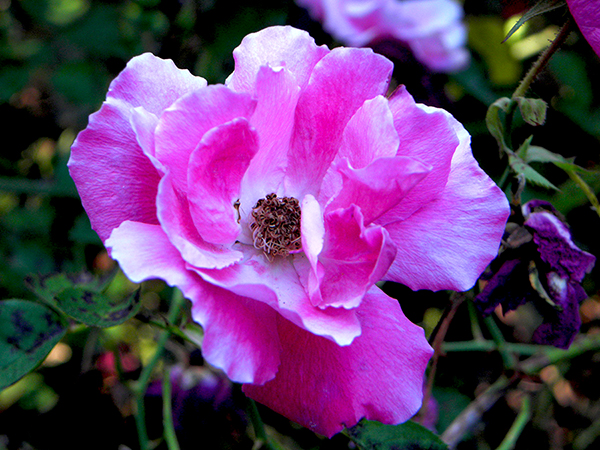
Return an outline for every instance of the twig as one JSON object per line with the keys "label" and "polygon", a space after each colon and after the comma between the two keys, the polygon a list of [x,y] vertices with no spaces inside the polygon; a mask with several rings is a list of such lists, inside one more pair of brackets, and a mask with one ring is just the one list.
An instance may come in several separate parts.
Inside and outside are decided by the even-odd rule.
{"label": "twig", "polygon": [[482,415],[490,409],[507,391],[510,387],[518,381],[518,378],[509,379],[504,376],[502,376],[483,393],[467,406],[442,434],[441,439],[448,445],[449,449],[454,449],[462,439],[464,435],[471,431],[476,424],[481,420]]}

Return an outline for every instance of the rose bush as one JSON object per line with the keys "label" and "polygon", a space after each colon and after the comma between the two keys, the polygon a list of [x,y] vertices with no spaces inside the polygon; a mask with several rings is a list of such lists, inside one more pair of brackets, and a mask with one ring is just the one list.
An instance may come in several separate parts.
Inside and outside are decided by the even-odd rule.
{"label": "rose bush", "polygon": [[470,55],[466,48],[467,30],[462,21],[463,13],[461,5],[453,0],[412,0],[406,1],[388,0],[297,0],[298,4],[306,8],[315,19],[322,22],[325,30],[343,43],[352,46],[364,46],[380,39],[392,39],[407,43],[417,59],[433,71],[452,72],[463,69],[469,63]]}
{"label": "rose bush", "polygon": [[111,85],[105,102],[73,144],[69,168],[94,229],[131,281],[159,278],[180,289],[192,303],[193,318],[204,327],[203,355],[208,362],[224,370],[232,380],[243,383],[246,394],[318,433],[330,436],[364,417],[395,424],[410,418],[421,405],[424,369],[432,352],[421,329],[406,319],[397,302],[374,285],[380,279],[396,281],[415,289],[469,289],[497,252],[509,210],[505,196],[472,158],[468,133],[447,111],[416,104],[403,87],[385,98],[393,64],[368,49],[318,47],[307,33],[290,27],[272,27],[246,37],[234,52],[235,69],[224,85],[212,85],[148,53],[132,59]]}

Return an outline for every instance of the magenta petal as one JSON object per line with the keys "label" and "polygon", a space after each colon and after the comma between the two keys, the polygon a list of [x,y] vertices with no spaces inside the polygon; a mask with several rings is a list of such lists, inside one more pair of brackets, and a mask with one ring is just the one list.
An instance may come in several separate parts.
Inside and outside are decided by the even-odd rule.
{"label": "magenta petal", "polygon": [[[400,140],[398,156],[409,156],[431,166],[431,171],[426,178],[414,189],[391,211],[380,219],[380,223],[384,224],[409,217],[412,213],[437,196],[444,188],[449,176],[452,158],[460,142],[454,127],[457,122],[450,114],[443,110],[415,103],[412,97],[403,86],[395,91],[389,101],[390,108],[394,117],[394,124]],[[469,141],[468,134],[463,137]]]}
{"label": "magenta petal", "polygon": [[280,361],[280,344],[277,329],[277,313],[269,306],[261,302],[245,297],[238,296],[229,291],[208,284],[203,298],[192,304],[192,318],[203,326],[205,334],[202,344],[202,354],[210,364],[224,370],[232,381],[243,383],[263,384],[275,377]]}
{"label": "magenta petal", "polygon": [[452,161],[452,169],[444,190],[435,200],[428,203],[404,221],[398,221],[385,226],[394,242],[399,242],[396,258],[385,279],[402,283],[415,290],[420,289],[440,290],[449,289],[462,291],[471,288],[488,263],[496,256],[509,212],[509,207],[505,195],[479,167],[472,155],[468,143],[468,133],[461,127],[457,132],[462,136],[461,145],[457,150]]}
{"label": "magenta petal", "polygon": [[173,185],[169,171],[161,180],[157,197],[157,208],[160,224],[172,243],[180,252],[184,260],[194,267],[203,268],[222,268],[240,261],[243,257],[242,253],[227,247],[206,242],[200,235],[191,216],[188,201],[184,194]]}
{"label": "magenta petal", "polygon": [[112,255],[119,263],[126,276],[135,282],[156,278],[162,279],[172,286],[177,286],[192,303],[192,312],[194,319],[202,325],[205,333],[202,349],[203,356],[210,363],[224,370],[233,381],[262,384],[275,376],[279,362],[279,344],[276,329],[277,324],[274,311],[264,304],[240,297],[206,283],[194,272],[186,269],[185,262],[159,226],[127,221],[114,231],[106,242],[107,247],[112,248]]}
{"label": "magenta petal", "polygon": [[326,238],[323,249],[319,256],[319,279],[313,280],[309,279],[309,286],[318,282],[319,292],[311,300],[316,306],[323,307],[327,306],[348,308],[355,308],[359,305],[367,291],[378,281],[383,277],[394,260],[396,249],[384,228],[377,226],[365,227],[361,211],[354,205],[346,209],[338,209],[325,215]]}
{"label": "magenta petal", "polygon": [[296,126],[292,140],[285,183],[287,192],[297,198],[302,198],[306,193],[317,194],[324,176],[340,147],[343,132],[349,120],[366,101],[386,92],[393,66],[389,60],[374,53],[370,49],[336,48],[319,61],[313,71],[309,83],[300,95],[296,112]]}
{"label": "magenta petal", "polygon": [[255,128],[259,136],[260,150],[252,160],[242,182],[242,195],[241,202],[242,208],[248,209],[253,207],[257,199],[265,197],[269,193],[277,192],[283,180],[287,163],[287,155],[290,139],[294,124],[294,116],[300,90],[293,76],[287,68],[283,67],[277,70],[262,66],[257,73],[255,97],[257,101],[257,107],[250,120],[251,125]]}
{"label": "magenta petal", "polygon": [[325,337],[341,345],[349,345],[361,332],[359,323],[354,311],[341,308],[317,308],[312,305],[293,265],[288,259],[274,259],[271,263],[261,255],[245,260],[243,264],[239,264],[219,270],[209,270],[203,269],[198,271],[203,278],[211,283],[229,290],[240,296],[252,298],[265,303],[269,305],[281,315],[298,326],[314,334]]}
{"label": "magenta petal", "polygon": [[409,321],[403,314],[397,301],[388,297],[375,288],[367,294],[358,311],[363,332],[350,346],[341,347],[330,341],[311,334],[280,318],[278,329],[282,347],[281,362],[276,378],[262,386],[245,384],[243,388],[247,395],[300,424],[330,438],[345,427],[352,427],[363,417],[389,424],[395,424],[406,421],[416,413],[422,403],[423,374],[432,351],[426,340],[422,329]]}
{"label": "magenta petal", "polygon": [[203,78],[194,76],[187,70],[178,69],[172,60],[164,60],[149,53],[145,53],[131,59],[123,71],[111,83],[107,97],[119,99],[128,103],[133,107],[140,106],[159,117],[162,112],[183,95],[205,87],[208,83]]}
{"label": "magenta petal", "polygon": [[582,33],[597,54],[600,56],[600,2],[589,0],[566,0],[569,8]]}
{"label": "magenta petal", "polygon": [[153,164],[162,177],[165,172],[165,167],[155,158],[155,130],[158,123],[158,118],[153,114],[141,107],[138,107],[131,110],[131,114],[130,123],[136,135],[138,143],[145,154]]}
{"label": "magenta petal", "polygon": [[432,167],[408,157],[398,156],[390,158],[379,158],[367,166],[361,169],[355,169],[350,166],[346,157],[338,163],[336,169],[341,174],[343,181],[343,186],[341,190],[328,206],[328,210],[347,207],[352,204],[360,207],[366,224],[370,223],[399,203],[403,198],[429,174]]}
{"label": "magenta petal", "polygon": [[303,88],[307,83],[315,64],[330,51],[326,46],[317,46],[312,38],[307,32],[287,26],[274,26],[246,36],[241,43],[233,52],[235,63],[235,69],[226,82],[233,90],[240,92],[246,92],[254,94],[257,75],[261,67],[266,66],[273,68],[284,66],[293,74],[298,85]]}
{"label": "magenta petal", "polygon": [[382,157],[392,157],[397,154],[400,141],[394,126],[394,119],[386,98],[382,96],[378,96],[373,99],[365,101],[349,121],[344,130],[339,151],[335,159],[347,158],[351,166],[357,169],[363,168],[369,164],[375,159]]}
{"label": "magenta petal", "polygon": [[153,224],[157,224],[155,201],[160,175],[140,147],[135,133],[130,123],[132,111],[128,104],[112,99],[104,103],[99,111],[90,116],[88,127],[79,134],[73,145],[68,167],[71,175],[77,186],[84,207],[89,216],[93,228],[104,242],[109,236],[112,230],[127,220]]}
{"label": "magenta petal", "polygon": [[188,197],[190,212],[199,234],[205,241],[217,244],[233,244],[240,232],[237,212],[234,204],[239,198],[241,180],[258,148],[258,137],[245,118],[240,118],[214,128],[205,134],[199,145],[190,156],[188,171]]}
{"label": "magenta petal", "polygon": [[192,151],[197,147],[205,133],[214,127],[225,123],[237,118],[249,118],[254,110],[255,102],[249,95],[236,93],[221,85],[212,85],[194,92],[180,99],[164,112],[160,118],[155,137],[156,149],[156,158],[171,171],[174,186],[183,192],[187,192],[187,168]]}

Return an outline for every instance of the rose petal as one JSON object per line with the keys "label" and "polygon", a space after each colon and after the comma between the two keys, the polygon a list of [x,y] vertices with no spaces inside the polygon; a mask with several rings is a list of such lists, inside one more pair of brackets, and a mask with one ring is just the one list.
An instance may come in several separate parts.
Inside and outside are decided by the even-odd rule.
{"label": "rose petal", "polygon": [[216,285],[230,290],[238,295],[251,298],[266,303],[290,321],[316,335],[323,336],[341,345],[349,345],[360,333],[360,327],[355,311],[341,308],[317,308],[312,305],[293,265],[289,258],[276,258],[270,262],[262,255],[257,254],[245,260],[243,264],[239,264],[219,270],[213,270],[203,269],[198,271],[204,279]]}
{"label": "rose petal", "polygon": [[333,198],[327,209],[331,210],[342,207],[346,207],[352,204],[360,207],[366,224],[371,223],[403,200],[431,171],[431,166],[422,163],[409,157],[398,156],[390,158],[379,158],[367,166],[361,169],[354,169],[345,158],[337,164],[335,168],[342,177],[343,181],[343,186],[337,196]]}
{"label": "rose petal", "polygon": [[172,181],[177,189],[187,193],[187,168],[192,151],[197,147],[204,134],[212,128],[238,118],[249,118],[254,110],[255,102],[250,96],[234,92],[222,85],[211,85],[181,98],[165,111],[160,118],[155,137],[156,151],[156,158],[172,173]]}
{"label": "rose petal", "polygon": [[462,141],[452,160],[452,168],[445,189],[435,200],[428,203],[405,220],[392,223],[385,226],[394,242],[400,243],[395,261],[385,278],[405,284],[414,290],[421,289],[439,290],[448,289],[463,291],[471,288],[490,261],[496,256],[510,210],[505,195],[479,167],[471,153],[467,132],[459,124],[456,131]]}
{"label": "rose petal", "polygon": [[132,111],[128,104],[115,99],[105,101],[100,110],[90,116],[88,127],[79,134],[73,144],[68,166],[71,175],[77,186],[84,207],[90,218],[92,227],[103,241],[109,237],[112,230],[120,225],[123,221],[130,220],[152,224],[157,224],[155,200],[160,175],[142,150],[130,122]]}
{"label": "rose petal", "polygon": [[245,118],[240,118],[214,128],[205,134],[197,148],[191,154],[188,169],[188,198],[190,213],[200,235],[205,241],[217,244],[233,244],[240,232],[238,216],[233,204],[239,199],[241,180],[258,148],[258,137]]}
{"label": "rose petal", "polygon": [[569,8],[582,33],[597,54],[600,56],[600,5],[598,2],[587,0],[566,0]]}
{"label": "rose petal", "polygon": [[262,386],[245,384],[242,388],[247,395],[300,424],[326,436],[330,437],[344,428],[353,426],[363,417],[389,424],[400,423],[410,418],[421,407],[424,370],[432,353],[421,329],[406,319],[397,302],[375,288],[367,294],[358,311],[363,332],[350,346],[341,347],[330,341],[311,334],[283,319],[279,319],[278,328],[282,346],[281,363],[276,378]]}
{"label": "rose petal", "polygon": [[368,49],[336,48],[319,61],[313,70],[309,84],[301,93],[296,111],[296,126],[292,140],[285,182],[286,192],[296,198],[302,198],[309,193],[316,196],[326,171],[339,150],[343,132],[349,120],[366,101],[386,92],[393,66],[390,61]]}
{"label": "rose petal", "polygon": [[171,173],[167,172],[160,182],[156,201],[159,220],[162,227],[173,245],[180,251],[182,258],[194,267],[223,268],[240,261],[244,257],[242,253],[231,248],[206,242],[200,235],[191,216],[187,199],[184,193],[173,185]]}
{"label": "rose petal", "polygon": [[287,154],[294,123],[294,116],[300,90],[293,76],[287,68],[283,67],[277,70],[264,66],[259,69],[257,74],[255,99],[257,99],[257,107],[250,120],[251,125],[255,128],[258,134],[260,143],[260,150],[252,160],[248,169],[242,181],[242,194],[240,200],[242,211],[250,211],[259,199],[271,193],[284,194],[279,190],[284,178],[287,162]]}
{"label": "rose petal", "polygon": [[204,282],[195,272],[186,269],[185,263],[160,226],[126,221],[112,233],[106,244],[128,278],[137,283],[150,279],[160,278],[172,286],[177,286],[192,303],[192,313],[195,320],[202,325],[205,334],[202,349],[203,356],[210,363],[224,370],[232,381],[262,384],[275,376],[279,362],[279,345],[274,311],[264,304],[240,297]]}
{"label": "rose petal", "polygon": [[273,68],[284,66],[294,75],[296,82],[300,87],[304,88],[315,65],[322,58],[330,52],[326,46],[316,46],[314,40],[307,32],[287,26],[278,26],[264,29],[258,32],[247,35],[233,52],[235,63],[235,69],[225,83],[234,90],[240,92],[254,93],[257,74],[264,65]]}
{"label": "rose petal", "polygon": [[465,133],[460,134],[466,142],[461,143],[455,129],[456,120],[446,111],[416,103],[407,91],[405,87],[401,86],[392,95],[389,101],[389,105],[394,117],[394,124],[400,140],[398,155],[411,157],[431,166],[431,170],[427,177],[421,182],[392,210],[378,221],[383,224],[405,219],[425,204],[437,197],[443,190],[446,185],[450,171],[452,158],[459,145],[468,146],[469,135]]}
{"label": "rose petal", "polygon": [[128,103],[132,108],[140,106],[156,116],[160,116],[162,112],[178,99],[190,92],[204,88],[207,84],[206,80],[200,77],[193,76],[188,70],[177,68],[172,60],[164,60],[149,53],[145,53],[131,59],[124,70],[116,77],[110,85],[107,98],[116,98]]}
{"label": "rose petal", "polygon": [[308,285],[312,303],[321,308],[329,306],[338,308],[342,307],[348,309],[358,307],[367,291],[384,276],[394,259],[396,251],[395,247],[384,228],[376,226],[365,227],[363,217],[359,208],[354,205],[345,209],[339,209],[325,214],[325,240],[323,249],[318,258],[318,272],[311,272]]}

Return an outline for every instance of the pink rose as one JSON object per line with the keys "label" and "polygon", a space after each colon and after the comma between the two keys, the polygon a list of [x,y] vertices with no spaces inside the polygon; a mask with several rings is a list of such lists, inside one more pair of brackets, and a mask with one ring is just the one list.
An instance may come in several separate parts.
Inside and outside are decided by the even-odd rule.
{"label": "pink rose", "polygon": [[416,104],[404,88],[385,98],[393,64],[368,49],[317,47],[307,33],[290,27],[272,27],[246,37],[234,52],[235,70],[224,85],[212,85],[149,53],[133,58],[111,85],[105,102],[74,142],[69,167],[95,230],[132,281],[160,278],[181,289],[192,304],[193,318],[204,327],[203,355],[208,362],[224,370],[251,398],[328,437],[364,418],[397,424],[410,418],[420,407],[424,369],[432,352],[421,329],[406,319],[397,302],[374,285],[380,279],[394,280],[416,289],[468,289],[496,254],[509,210],[505,197],[473,160],[466,130],[446,111]]}
{"label": "pink rose", "polygon": [[434,71],[445,72],[452,72],[464,69],[470,59],[466,46],[467,30],[462,22],[463,12],[461,5],[452,0],[296,0],[298,4],[308,9],[315,19],[323,22],[324,29],[337,39],[350,46],[364,46],[379,39],[386,38],[396,39],[408,44],[418,60]]}
{"label": "pink rose", "polygon": [[582,33],[597,54],[600,56],[600,2],[592,0],[566,0],[570,10]]}

